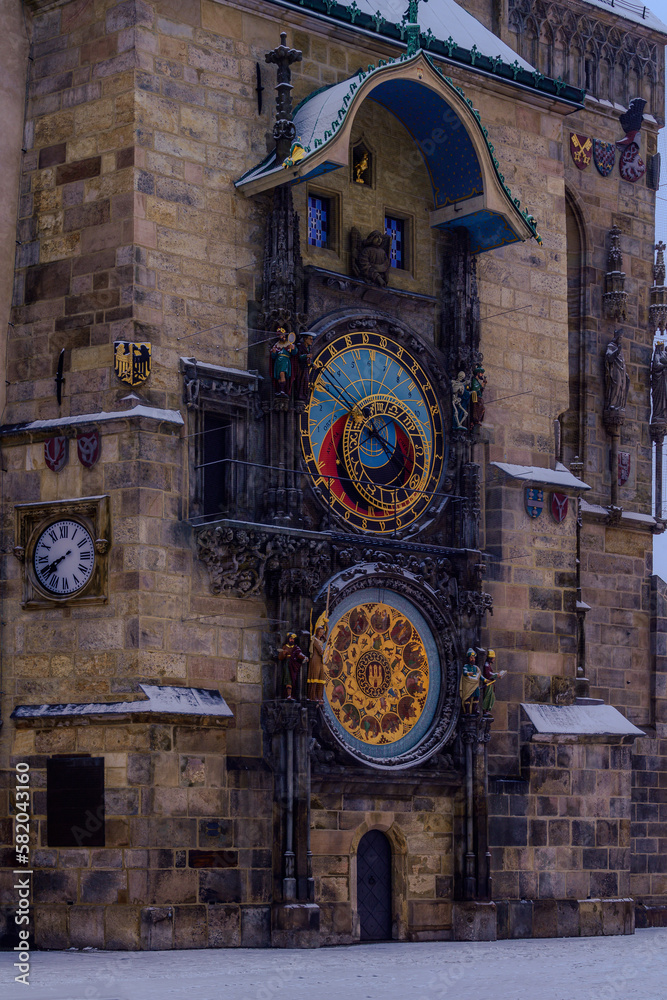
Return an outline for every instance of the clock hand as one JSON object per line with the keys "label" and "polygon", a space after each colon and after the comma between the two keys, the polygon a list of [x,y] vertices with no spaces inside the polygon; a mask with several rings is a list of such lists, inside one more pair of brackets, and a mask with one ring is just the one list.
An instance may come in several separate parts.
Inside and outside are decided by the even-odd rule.
{"label": "clock hand", "polygon": [[332,394],[341,402],[343,406],[347,408],[353,405],[340,394],[334,387],[331,383],[323,379],[325,390]]}
{"label": "clock hand", "polygon": [[373,430],[369,432],[371,437],[377,438],[383,450],[389,459],[387,463],[395,476],[406,471],[404,462],[402,462],[396,451],[390,452],[390,447],[389,443],[378,431],[374,424],[370,421]]}
{"label": "clock hand", "polygon": [[60,557],[47,566],[43,572],[47,575],[55,571],[56,567],[69,555],[70,555],[72,550],[68,550],[65,554]]}
{"label": "clock hand", "polygon": [[[335,383],[339,390],[348,402],[348,404],[352,410],[359,409],[358,403],[351,399],[342,383],[339,381],[330,369],[326,369],[327,378],[331,381],[328,384]],[[364,416],[368,416],[370,412],[369,408],[364,408],[363,412]]]}

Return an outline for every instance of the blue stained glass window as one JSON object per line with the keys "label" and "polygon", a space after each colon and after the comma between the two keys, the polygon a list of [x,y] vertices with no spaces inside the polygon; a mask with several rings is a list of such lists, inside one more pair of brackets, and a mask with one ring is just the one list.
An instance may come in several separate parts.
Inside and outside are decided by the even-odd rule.
{"label": "blue stained glass window", "polygon": [[404,229],[405,225],[404,220],[385,216],[385,234],[391,237],[390,252],[390,256],[391,266],[395,268],[405,268],[405,250]]}
{"label": "blue stained glass window", "polygon": [[327,247],[329,243],[330,205],[330,200],[326,198],[308,195],[308,244],[313,246],[322,247]]}

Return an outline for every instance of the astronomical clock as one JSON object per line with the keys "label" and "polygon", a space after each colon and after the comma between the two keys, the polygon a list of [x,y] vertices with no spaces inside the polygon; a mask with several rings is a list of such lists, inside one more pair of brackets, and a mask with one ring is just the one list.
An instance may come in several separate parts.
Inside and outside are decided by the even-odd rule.
{"label": "astronomical clock", "polygon": [[[331,335],[314,359],[310,402],[300,417],[303,458],[320,503],[328,508],[330,523],[348,536],[365,536],[373,555],[396,539],[414,538],[440,512],[446,500],[442,487],[447,461],[444,408],[439,394],[422,361],[398,339],[371,329]],[[456,661],[453,620],[423,579],[409,571],[391,572],[391,559],[381,562],[363,561],[327,585],[328,628],[324,654],[324,716],[332,741],[359,761],[382,770],[412,766],[432,754],[447,741],[455,723]],[[400,541],[411,548],[420,543]]]}
{"label": "astronomical clock", "polygon": [[366,330],[337,336],[320,353],[313,364],[316,372],[310,403],[302,415],[301,438],[305,463],[324,503],[351,529],[382,533],[411,528],[434,506],[446,463],[442,408],[434,388],[420,363],[407,350],[384,335]]}

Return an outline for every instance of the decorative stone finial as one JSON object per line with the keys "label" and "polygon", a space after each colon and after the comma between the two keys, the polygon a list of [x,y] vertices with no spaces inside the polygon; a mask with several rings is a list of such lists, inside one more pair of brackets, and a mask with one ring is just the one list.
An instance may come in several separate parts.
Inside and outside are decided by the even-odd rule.
{"label": "decorative stone finial", "polygon": [[654,284],[650,291],[650,297],[649,318],[650,326],[653,331],[658,330],[662,333],[666,333],[667,319],[667,287],[665,287],[665,279],[666,275],[664,253],[666,246],[664,242],[660,241],[655,245],[656,259],[653,268],[653,274]]}
{"label": "decorative stone finial", "polygon": [[302,60],[302,52],[298,50],[287,46],[287,32],[280,32],[281,44],[265,54],[265,62],[277,64],[276,105],[276,119],[273,130],[273,135],[276,142],[276,154],[278,163],[282,163],[288,155],[296,134],[296,128],[292,121],[291,78],[291,64]]}
{"label": "decorative stone finial", "polygon": [[626,315],[627,292],[625,290],[625,274],[622,270],[623,260],[620,245],[621,230],[615,224],[609,232],[610,240],[610,247],[608,255],[608,270],[605,277],[605,292],[603,296],[605,311],[607,318],[613,321],[625,319]]}

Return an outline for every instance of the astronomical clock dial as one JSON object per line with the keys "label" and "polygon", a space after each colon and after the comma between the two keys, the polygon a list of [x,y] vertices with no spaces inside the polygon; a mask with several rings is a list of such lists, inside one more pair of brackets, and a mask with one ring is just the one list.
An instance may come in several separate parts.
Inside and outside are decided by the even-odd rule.
{"label": "astronomical clock dial", "polygon": [[59,598],[69,596],[80,592],[90,580],[95,566],[95,547],[93,539],[87,529],[78,521],[63,519],[54,522],[45,528],[38,537],[34,547],[33,566],[36,578],[45,592]]}
{"label": "astronomical clock dial", "polygon": [[368,590],[350,597],[334,612],[324,654],[325,674],[325,714],[338,737],[353,752],[381,763],[388,757],[394,758],[417,745],[429,730],[439,700],[441,684],[440,663],[432,633],[418,609],[400,595],[384,590],[380,593]]}
{"label": "astronomical clock dial", "polygon": [[315,362],[316,376],[309,405],[302,416],[301,437],[305,461],[319,491],[334,513],[358,529],[381,532],[405,528],[415,522],[432,503],[444,469],[445,449],[442,414],[436,394],[421,366],[405,349],[374,332],[356,332],[338,337],[321,352]]}

